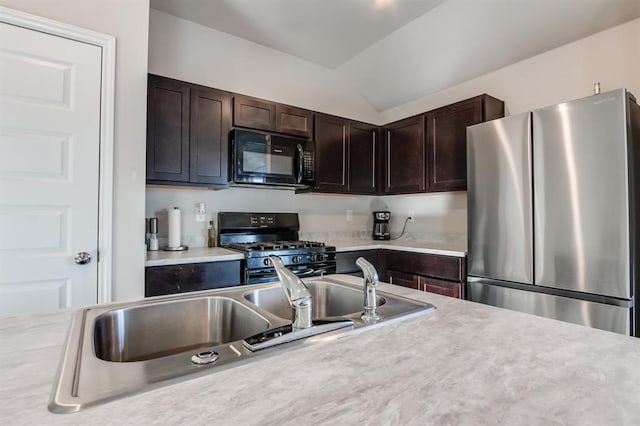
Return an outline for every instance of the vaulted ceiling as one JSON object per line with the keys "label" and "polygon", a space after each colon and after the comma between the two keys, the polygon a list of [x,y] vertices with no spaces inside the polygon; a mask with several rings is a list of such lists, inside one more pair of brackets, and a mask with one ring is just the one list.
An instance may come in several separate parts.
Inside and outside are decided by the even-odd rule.
{"label": "vaulted ceiling", "polygon": [[448,88],[457,84],[633,19],[640,17],[640,0],[214,0],[151,0],[151,6],[166,13],[314,62],[339,74],[377,110],[382,111]]}

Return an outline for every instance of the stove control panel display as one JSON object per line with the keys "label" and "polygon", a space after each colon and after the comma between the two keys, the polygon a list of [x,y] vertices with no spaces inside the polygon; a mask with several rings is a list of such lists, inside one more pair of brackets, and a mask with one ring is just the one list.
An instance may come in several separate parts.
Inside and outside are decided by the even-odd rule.
{"label": "stove control panel display", "polygon": [[272,216],[251,216],[250,219],[250,224],[253,226],[265,226],[263,227],[271,226],[275,225],[276,222],[274,217]]}

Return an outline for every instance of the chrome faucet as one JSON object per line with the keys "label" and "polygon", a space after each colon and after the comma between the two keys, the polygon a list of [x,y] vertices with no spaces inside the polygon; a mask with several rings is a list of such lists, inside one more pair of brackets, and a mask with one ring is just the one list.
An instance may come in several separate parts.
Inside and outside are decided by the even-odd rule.
{"label": "chrome faucet", "polygon": [[377,302],[376,289],[379,279],[377,271],[372,264],[362,257],[359,257],[356,261],[356,265],[362,270],[364,277],[364,312],[361,317],[366,321],[374,321],[380,318],[377,312]]}
{"label": "chrome faucet", "polygon": [[282,288],[289,303],[294,311],[293,330],[306,329],[312,327],[312,297],[303,281],[285,267],[281,260],[278,256],[269,256],[271,263],[274,267]]}

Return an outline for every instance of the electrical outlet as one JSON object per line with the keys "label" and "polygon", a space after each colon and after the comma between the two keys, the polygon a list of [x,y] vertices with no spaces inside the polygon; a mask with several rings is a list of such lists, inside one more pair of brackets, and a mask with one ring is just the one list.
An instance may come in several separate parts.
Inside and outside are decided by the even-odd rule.
{"label": "electrical outlet", "polygon": [[413,223],[415,220],[415,212],[413,211],[409,211],[407,215],[409,219],[409,222]]}
{"label": "electrical outlet", "polygon": [[195,221],[198,222],[205,222],[206,210],[205,205],[206,204],[201,202],[196,204],[195,211]]}
{"label": "electrical outlet", "polygon": [[353,211],[351,210],[346,210],[346,220],[348,221],[352,221]]}

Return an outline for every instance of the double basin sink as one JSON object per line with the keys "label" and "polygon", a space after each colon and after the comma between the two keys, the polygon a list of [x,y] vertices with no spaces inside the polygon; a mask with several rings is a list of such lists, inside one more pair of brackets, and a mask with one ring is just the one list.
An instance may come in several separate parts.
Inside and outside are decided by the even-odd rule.
{"label": "double basin sink", "polygon": [[243,286],[184,295],[158,297],[137,302],[95,306],[77,312],[73,317],[60,363],[49,406],[50,411],[59,413],[74,412],[89,406],[156,387],[215,372],[261,356],[286,351],[321,340],[342,337],[355,330],[429,312],[436,308],[429,304],[378,291],[379,320],[374,323],[362,321],[360,316],[363,311],[363,288],[339,276],[330,276],[305,282],[313,298],[313,318],[343,319],[352,321],[349,327],[257,351],[250,350],[245,339],[291,324],[293,312],[279,284]]}

